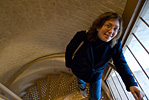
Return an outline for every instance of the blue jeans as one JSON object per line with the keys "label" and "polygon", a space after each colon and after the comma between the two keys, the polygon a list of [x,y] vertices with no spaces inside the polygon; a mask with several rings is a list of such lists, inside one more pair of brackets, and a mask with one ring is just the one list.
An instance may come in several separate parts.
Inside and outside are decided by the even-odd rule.
{"label": "blue jeans", "polygon": [[[99,100],[101,97],[101,80],[102,79],[98,80],[95,82],[91,82],[89,85],[89,100]],[[84,90],[86,86],[86,81],[85,83],[82,79],[78,78],[77,79],[79,88],[82,90]]]}

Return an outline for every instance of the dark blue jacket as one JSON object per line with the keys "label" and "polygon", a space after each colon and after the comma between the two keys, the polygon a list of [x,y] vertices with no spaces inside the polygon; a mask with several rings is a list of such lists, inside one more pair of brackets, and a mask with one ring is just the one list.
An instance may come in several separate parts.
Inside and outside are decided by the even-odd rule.
{"label": "dark blue jacket", "polygon": [[[111,58],[111,56],[113,60],[117,70],[125,84],[128,91],[130,86],[137,86],[137,84],[134,79],[127,65],[127,63],[122,52],[121,39],[117,40],[117,43],[112,49],[108,42],[103,42],[105,41],[98,40],[94,42],[89,42],[87,39],[87,35],[85,31],[79,31],[81,32],[77,32],[76,34],[67,46],[65,55],[66,67],[71,68],[73,73],[78,77],[82,79],[87,82],[93,82],[102,78],[102,73],[105,67],[108,63]],[[84,41],[84,43],[76,53],[73,59],[72,60],[72,56],[75,51],[82,41]]]}

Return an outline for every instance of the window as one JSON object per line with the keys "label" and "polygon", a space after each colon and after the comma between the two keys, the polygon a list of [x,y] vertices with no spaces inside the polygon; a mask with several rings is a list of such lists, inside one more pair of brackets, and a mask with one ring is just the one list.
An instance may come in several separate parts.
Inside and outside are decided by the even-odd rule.
{"label": "window", "polygon": [[[144,100],[148,100],[149,98],[149,0],[146,0],[142,9],[139,15],[138,16],[136,21],[131,31],[123,48],[124,50],[124,55],[127,61],[128,65],[140,88],[142,90],[146,93],[145,94]],[[119,75],[116,71],[112,70],[109,76],[106,81],[107,84],[112,94],[112,95],[115,100],[135,100],[131,93],[126,91],[125,86],[121,79]]]}

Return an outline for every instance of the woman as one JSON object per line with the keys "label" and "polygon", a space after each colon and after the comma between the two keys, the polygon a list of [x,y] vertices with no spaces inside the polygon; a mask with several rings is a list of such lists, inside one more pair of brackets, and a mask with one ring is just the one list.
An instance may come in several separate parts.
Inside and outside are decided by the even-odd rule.
{"label": "woman", "polygon": [[[81,91],[81,93],[84,97],[88,96],[86,95],[85,84],[86,82],[90,83],[89,92],[89,99],[92,100],[99,100],[101,96],[101,85],[102,73],[105,67],[108,63],[111,58],[113,59],[115,65],[117,70],[125,84],[127,90],[132,92],[132,93],[136,100],[140,100],[143,98],[144,94],[139,88],[138,90],[137,84],[134,79],[127,65],[127,63],[122,52],[121,40],[119,38],[121,34],[122,28],[122,21],[120,15],[119,17],[116,13],[110,12],[108,12],[101,15],[95,20],[87,33],[84,31],[77,32],[66,48],[65,58],[66,62],[66,67],[68,71],[72,70],[72,71],[76,76],[78,80],[78,85]],[[83,44],[75,54],[73,60],[72,58],[73,54],[83,40]]]}

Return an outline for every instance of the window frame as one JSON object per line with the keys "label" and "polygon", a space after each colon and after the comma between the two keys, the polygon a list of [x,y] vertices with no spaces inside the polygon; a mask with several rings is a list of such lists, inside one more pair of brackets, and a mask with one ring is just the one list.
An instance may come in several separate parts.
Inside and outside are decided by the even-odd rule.
{"label": "window frame", "polygon": [[[126,39],[128,39],[130,34],[132,34],[131,32],[133,28],[133,27],[135,24],[139,16],[141,11],[144,7],[144,4],[145,6],[146,2],[149,2],[149,0],[137,0],[135,1],[131,0],[127,0],[127,2],[122,16],[123,20],[123,26],[124,24],[123,28],[123,32],[121,37],[122,41],[122,47],[124,47],[126,43],[126,42],[130,42]],[[106,81],[107,79],[111,74],[112,70],[114,67],[114,66],[110,64],[110,66],[109,64],[104,72],[103,77],[104,75],[103,80]],[[127,48],[123,48],[124,50]],[[132,4],[134,5],[131,5]]]}

